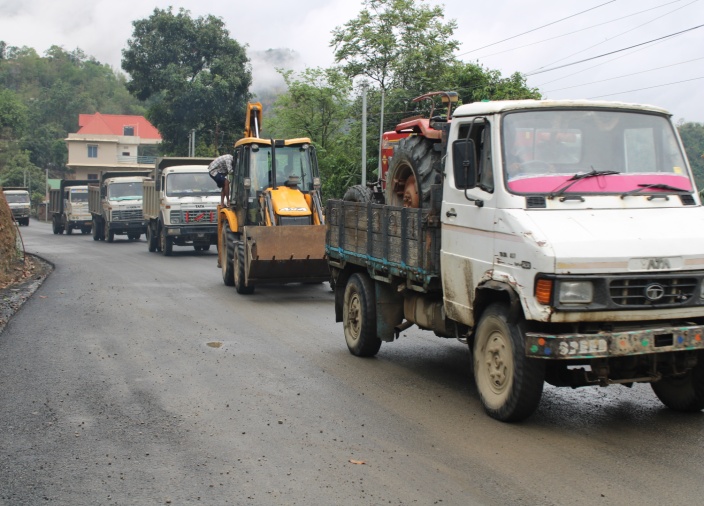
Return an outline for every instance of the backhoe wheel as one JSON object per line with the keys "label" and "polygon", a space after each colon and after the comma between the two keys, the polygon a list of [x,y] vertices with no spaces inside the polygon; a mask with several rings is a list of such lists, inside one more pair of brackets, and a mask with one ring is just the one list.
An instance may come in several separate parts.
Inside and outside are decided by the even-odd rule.
{"label": "backhoe wheel", "polygon": [[222,246],[218,251],[219,259],[219,263],[221,267],[223,281],[226,286],[235,286],[234,275],[234,254],[235,240],[234,235],[230,230],[228,225],[224,224],[222,228],[221,237],[221,242]]}
{"label": "backhoe wheel", "polygon": [[474,336],[473,357],[474,376],[480,399],[487,414],[493,418],[506,422],[513,422],[523,420],[532,414],[538,406],[542,393],[544,381],[544,364],[536,359],[531,359],[525,356],[523,322],[509,323],[508,308],[503,304],[496,303],[489,306],[482,314]]}
{"label": "backhoe wheel", "polygon": [[245,284],[245,248],[243,240],[235,243],[235,253],[234,278],[234,283],[236,291],[240,294],[253,294],[255,286]]}
{"label": "backhoe wheel", "polygon": [[173,251],[173,238],[167,235],[167,231],[165,227],[161,226],[160,228],[159,241],[160,250],[164,256],[171,256]]}
{"label": "backhoe wheel", "polygon": [[421,136],[412,136],[400,140],[393,157],[386,179],[386,203],[392,206],[422,208],[430,208],[430,202],[431,186],[441,181],[441,154],[433,148],[438,142]]}
{"label": "backhoe wheel", "polygon": [[353,355],[361,357],[370,357],[376,355],[381,346],[381,341],[376,334],[376,306],[373,282],[364,274],[356,273],[351,276],[345,288],[343,307],[343,324],[345,339],[349,350]]}
{"label": "backhoe wheel", "polygon": [[700,352],[697,365],[692,369],[683,375],[675,377],[665,377],[657,382],[651,383],[651,387],[656,395],[663,404],[672,410],[684,412],[698,412],[704,409],[704,353]]}
{"label": "backhoe wheel", "polygon": [[343,198],[344,201],[364,203],[372,202],[373,198],[373,194],[372,190],[368,187],[361,185],[354,185],[347,190],[344,195]]}
{"label": "backhoe wheel", "polygon": [[148,225],[146,231],[146,236],[148,248],[148,252],[155,252],[157,249],[158,236],[154,232],[151,225]]}

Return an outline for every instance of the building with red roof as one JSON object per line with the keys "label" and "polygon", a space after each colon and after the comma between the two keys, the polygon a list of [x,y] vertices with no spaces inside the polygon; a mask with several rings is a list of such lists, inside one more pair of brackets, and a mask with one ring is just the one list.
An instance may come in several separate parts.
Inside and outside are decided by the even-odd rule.
{"label": "building with red roof", "polygon": [[79,114],[79,132],[69,134],[66,140],[68,151],[68,167],[74,170],[76,179],[99,179],[102,171],[152,169],[158,152],[158,145],[162,139],[157,129],[144,116],[128,115],[95,114]]}

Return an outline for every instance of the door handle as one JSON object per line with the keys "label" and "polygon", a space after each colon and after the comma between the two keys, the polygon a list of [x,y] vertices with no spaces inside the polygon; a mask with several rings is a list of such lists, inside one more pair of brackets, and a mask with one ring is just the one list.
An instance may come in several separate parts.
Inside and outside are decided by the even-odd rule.
{"label": "door handle", "polygon": [[457,217],[457,214],[455,210],[453,209],[451,209],[446,212],[446,217],[450,218],[451,217]]}

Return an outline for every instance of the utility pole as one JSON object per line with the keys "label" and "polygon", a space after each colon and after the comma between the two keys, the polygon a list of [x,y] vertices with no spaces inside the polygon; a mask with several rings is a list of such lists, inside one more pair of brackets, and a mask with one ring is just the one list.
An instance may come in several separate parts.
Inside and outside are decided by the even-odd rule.
{"label": "utility pole", "polygon": [[384,105],[385,91],[382,85],[381,92],[381,106],[380,129],[379,138],[378,161],[378,169],[377,171],[378,177],[380,180],[382,173],[382,148],[383,144],[384,122]]}
{"label": "utility pole", "polygon": [[195,129],[191,129],[189,133],[189,157],[194,157],[195,155]]}
{"label": "utility pole", "polygon": [[362,85],[362,178],[361,182],[362,186],[366,186],[366,144],[367,122],[367,85],[366,80]]}

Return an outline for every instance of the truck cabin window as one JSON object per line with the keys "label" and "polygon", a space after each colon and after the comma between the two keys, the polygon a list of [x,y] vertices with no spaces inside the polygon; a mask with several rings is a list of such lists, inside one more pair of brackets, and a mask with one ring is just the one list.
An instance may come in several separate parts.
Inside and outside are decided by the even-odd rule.
{"label": "truck cabin window", "polygon": [[[491,153],[490,131],[489,124],[483,119],[478,118],[472,123],[468,123],[461,126],[458,133],[458,140],[464,140],[468,138],[473,143],[476,154],[477,170],[477,181],[473,183],[479,188],[487,192],[492,193],[494,189],[494,182],[493,165]],[[467,186],[458,180],[456,186],[461,189]]]}
{"label": "truck cabin window", "polygon": [[143,193],[143,187],[141,182],[128,182],[126,183],[113,183],[108,186],[108,200],[118,201],[131,200],[138,200],[142,199]]}
{"label": "truck cabin window", "polygon": [[606,171],[611,173],[602,177],[586,178],[566,189],[567,193],[588,194],[621,194],[649,184],[665,184],[691,192],[694,186],[685,167],[684,158],[671,125],[665,117],[653,114],[604,109],[600,110],[548,110],[507,113],[503,119],[502,126],[504,180],[509,191],[519,194],[549,194],[566,185],[568,180],[578,174]]}
{"label": "truck cabin window", "polygon": [[88,202],[88,194],[87,190],[72,190],[69,195],[70,195],[70,201],[73,202]]}
{"label": "truck cabin window", "polygon": [[189,173],[172,173],[167,175],[166,182],[166,195],[175,197],[194,196],[203,196],[220,195],[221,191],[207,172]]}
{"label": "truck cabin window", "polygon": [[8,203],[12,204],[21,203],[30,203],[29,196],[26,194],[5,194],[5,197]]}
{"label": "truck cabin window", "polygon": [[252,183],[252,188],[257,191],[261,191],[273,185],[274,177],[278,186],[282,186],[289,181],[290,176],[297,176],[297,187],[304,191],[313,191],[313,171],[310,153],[310,149],[299,146],[288,146],[275,148],[274,152],[276,157],[275,164],[276,170],[274,175],[272,171],[272,151],[270,146],[252,146],[250,154],[250,163],[249,172]]}

